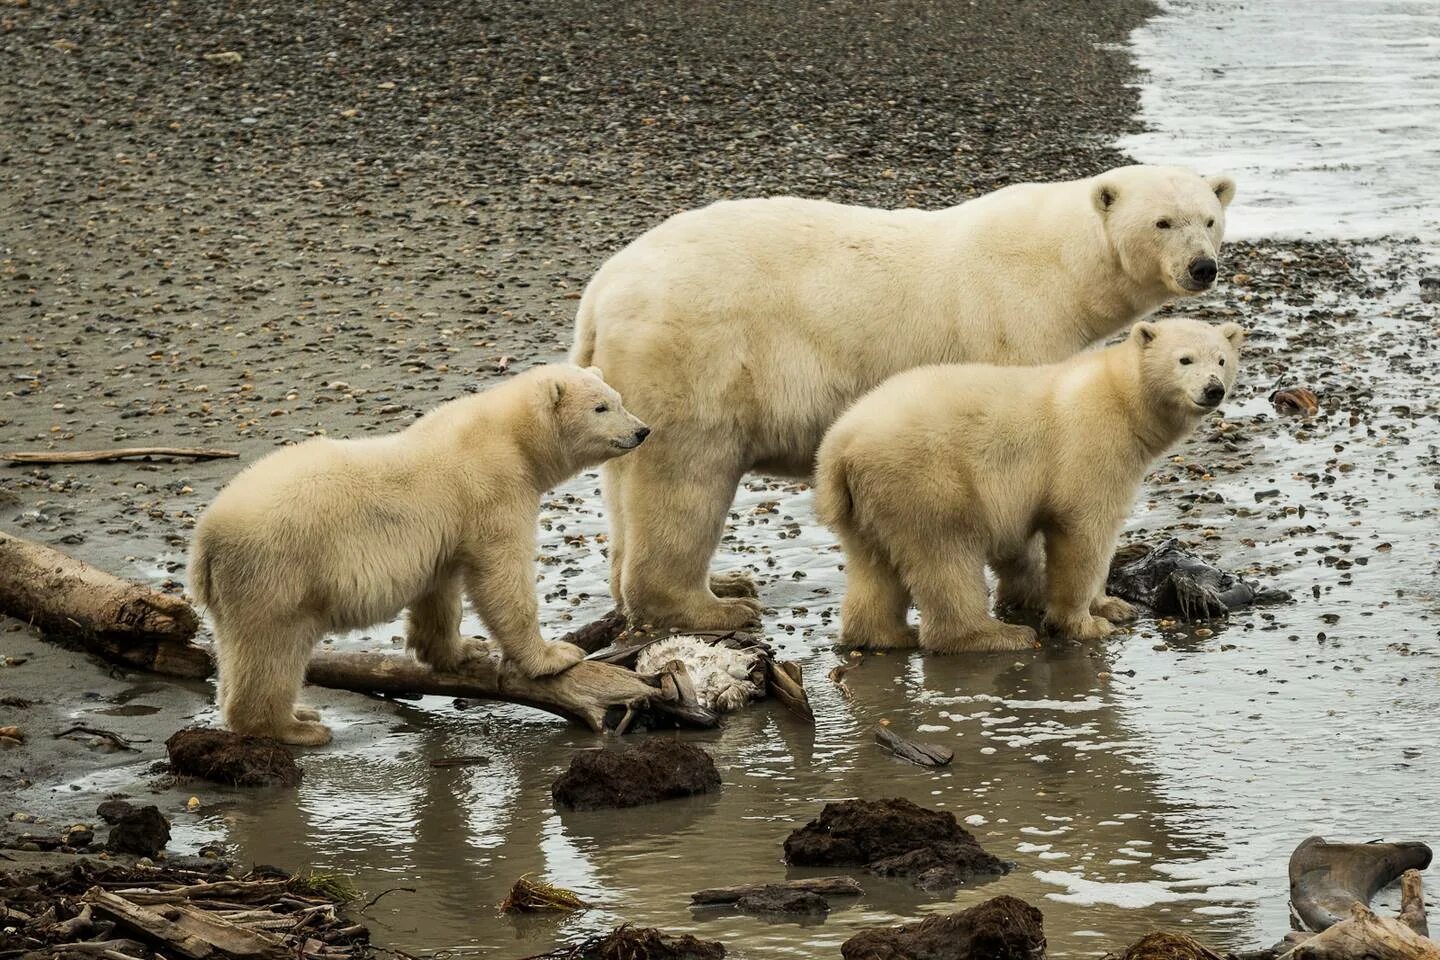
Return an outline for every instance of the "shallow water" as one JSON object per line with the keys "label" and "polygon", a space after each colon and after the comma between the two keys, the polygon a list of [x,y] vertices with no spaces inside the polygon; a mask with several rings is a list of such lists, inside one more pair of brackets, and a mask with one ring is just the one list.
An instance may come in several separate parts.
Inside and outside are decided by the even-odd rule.
{"label": "shallow water", "polygon": [[1143,162],[1180,162],[1206,171],[1227,170],[1236,176],[1240,188],[1229,228],[1231,237],[1304,236],[1357,239],[1440,235],[1436,185],[1440,180],[1440,156],[1435,131],[1440,128],[1440,7],[1431,0],[1161,0],[1163,13],[1132,35],[1133,52],[1146,74],[1140,99],[1146,132],[1122,139],[1119,147]]}

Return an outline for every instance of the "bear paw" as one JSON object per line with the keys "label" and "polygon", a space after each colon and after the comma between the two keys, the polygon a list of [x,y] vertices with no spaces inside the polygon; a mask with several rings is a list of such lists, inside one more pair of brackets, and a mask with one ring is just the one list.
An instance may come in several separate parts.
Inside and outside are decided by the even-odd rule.
{"label": "bear paw", "polygon": [[913,649],[920,645],[918,630],[911,625],[901,629],[887,630],[846,626],[842,624],[840,643],[842,647],[858,649]]}
{"label": "bear paw", "polygon": [[1037,633],[1030,627],[997,621],[980,627],[951,635],[939,635],[934,632],[921,631],[921,646],[928,652],[939,654],[1014,651],[1033,649],[1037,639]]}
{"label": "bear paw", "polygon": [[318,721],[321,715],[318,710],[311,708],[298,705],[293,708],[292,713],[295,720],[301,722],[309,722]]}
{"label": "bear paw", "polygon": [[561,642],[540,644],[534,651],[526,651],[525,655],[514,660],[515,667],[527,677],[538,678],[550,676],[561,673],[583,660],[587,655],[583,649],[573,644]]}
{"label": "bear paw", "polygon": [[1063,619],[1055,618],[1047,618],[1047,625],[1056,633],[1068,639],[1079,641],[1103,639],[1111,635],[1115,631],[1111,621],[1102,617],[1086,615],[1080,615]]}
{"label": "bear paw", "polygon": [[1113,621],[1129,621],[1136,618],[1137,612],[1134,606],[1121,598],[1107,595],[1098,598],[1091,604],[1090,611],[1093,615]]}
{"label": "bear paw", "polygon": [[691,632],[727,631],[748,629],[759,625],[763,608],[757,599],[750,597],[729,597],[699,600],[666,612],[631,611],[631,620],[651,628],[673,628]]}
{"label": "bear paw", "polygon": [[301,746],[321,746],[329,743],[332,738],[331,728],[321,723],[296,719],[293,723],[284,725],[271,735],[273,739],[285,744]]}
{"label": "bear paw", "polygon": [[717,597],[724,598],[743,597],[758,598],[758,589],[753,579],[749,574],[739,571],[733,571],[725,573],[711,575],[709,582],[711,592]]}

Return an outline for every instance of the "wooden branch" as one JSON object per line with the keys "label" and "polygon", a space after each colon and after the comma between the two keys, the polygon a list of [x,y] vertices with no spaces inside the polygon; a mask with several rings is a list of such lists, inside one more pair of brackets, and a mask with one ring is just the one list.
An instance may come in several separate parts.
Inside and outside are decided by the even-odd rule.
{"label": "wooden branch", "polygon": [[1413,931],[1421,936],[1429,936],[1421,875],[1417,869],[1409,869],[1401,877],[1401,903],[1399,915],[1400,921],[1410,927]]}
{"label": "wooden branch", "polygon": [[1283,956],[1280,960],[1440,960],[1440,944],[1420,935],[1399,921],[1377,916],[1364,904],[1354,903],[1348,918],[1313,936]]}
{"label": "wooden branch", "polygon": [[103,657],[125,665],[183,677],[207,677],[213,668],[208,651],[190,642],[198,629],[198,616],[183,598],[160,593],[114,576],[49,547],[0,533],[0,612],[33,624],[50,634],[72,640]]}
{"label": "wooden branch", "polygon": [[792,713],[809,724],[814,725],[814,715],[803,682],[803,675],[799,665],[791,661],[778,662],[766,656],[767,677],[769,691]]}
{"label": "wooden branch", "polygon": [[865,891],[854,878],[846,876],[827,877],[759,883],[700,890],[691,895],[691,905],[714,905],[731,904],[748,895],[762,891],[767,887],[777,887],[788,890],[816,893],[823,896],[860,896]]}
{"label": "wooden branch", "polygon": [[874,729],[875,741],[898,757],[921,766],[934,767],[947,765],[953,760],[954,752],[949,747],[907,739],[885,726],[877,724]]}
{"label": "wooden branch", "polygon": [[307,682],[326,687],[368,693],[437,695],[496,700],[524,704],[574,720],[599,733],[605,729],[606,712],[616,708],[632,711],[648,706],[663,707],[663,695],[659,687],[629,670],[603,663],[582,661],[559,675],[538,679],[526,678],[500,660],[498,654],[466,663],[464,672],[440,673],[406,656],[371,653],[320,652],[312,658],[307,671]]}
{"label": "wooden branch", "polygon": [[111,462],[139,457],[186,458],[198,460],[237,458],[238,452],[222,448],[153,447],[119,448],[107,450],[75,451],[12,451],[0,453],[0,460],[25,464],[50,464]]}

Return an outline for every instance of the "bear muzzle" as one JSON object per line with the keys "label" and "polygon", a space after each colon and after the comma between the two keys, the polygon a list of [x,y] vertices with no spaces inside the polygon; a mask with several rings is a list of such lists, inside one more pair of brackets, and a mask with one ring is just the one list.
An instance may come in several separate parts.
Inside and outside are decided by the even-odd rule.
{"label": "bear muzzle", "polygon": [[1217,379],[1212,378],[1202,391],[1201,396],[1196,402],[1199,406],[1212,409],[1219,406],[1226,396],[1226,389],[1224,384]]}
{"label": "bear muzzle", "polygon": [[1218,274],[1218,265],[1213,258],[1206,256],[1200,256],[1191,261],[1188,267],[1186,286],[1195,291],[1203,290],[1213,284]]}
{"label": "bear muzzle", "polygon": [[651,429],[647,426],[641,426],[634,431],[629,437],[616,439],[612,441],[614,445],[622,449],[629,450],[639,446],[651,433]]}

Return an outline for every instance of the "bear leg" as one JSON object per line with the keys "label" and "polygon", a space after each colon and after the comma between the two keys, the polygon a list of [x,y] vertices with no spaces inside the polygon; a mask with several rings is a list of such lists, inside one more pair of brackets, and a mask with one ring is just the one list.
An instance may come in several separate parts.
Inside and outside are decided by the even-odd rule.
{"label": "bear leg", "polygon": [[265,737],[292,745],[317,746],[330,742],[332,732],[325,725],[300,715],[297,702],[311,650],[323,631],[305,621],[286,623],[263,619],[238,625],[217,619],[215,623],[216,650],[223,700],[220,705],[227,727],[242,735]]}
{"label": "bear leg", "polygon": [[1092,613],[1092,606],[1101,596],[1110,558],[1113,554],[1119,522],[1100,531],[1077,522],[1047,530],[1045,535],[1048,596],[1045,618],[1046,625],[1059,635],[1075,640],[1103,639],[1114,631],[1110,620]]}
{"label": "bear leg", "polygon": [[1137,611],[1133,605],[1121,598],[1102,594],[1092,601],[1090,611],[1093,615],[1113,621],[1125,622],[1136,619]]}
{"label": "bear leg", "polygon": [[[622,510],[625,522],[623,588],[626,612],[634,622],[653,627],[698,630],[739,630],[759,624],[762,607],[754,596],[736,595],[719,597],[711,590],[708,566],[723,532],[725,520],[743,470],[736,454],[726,450],[672,441],[641,450],[623,471]],[[723,584],[729,593],[738,581],[728,576]]]}
{"label": "bear leg", "polygon": [[938,654],[1031,649],[1035,640],[1035,632],[1026,626],[1006,624],[990,616],[982,559],[962,545],[942,542],[926,545],[925,549],[913,551],[914,556],[902,558],[906,577],[921,613],[919,639],[922,650]]}
{"label": "bear leg", "polygon": [[498,536],[493,542],[475,546],[479,558],[465,570],[466,593],[501,650],[504,659],[527,677],[536,678],[558,674],[584,659],[586,652],[576,645],[560,642],[547,644],[540,632],[535,585],[536,580],[535,561],[536,542],[533,530],[527,527],[508,536]]}
{"label": "bear leg", "polygon": [[451,672],[458,668],[466,657],[468,645],[462,640],[459,630],[462,612],[462,597],[461,582],[458,576],[444,578],[432,585],[429,591],[412,601],[408,608],[406,646],[419,661],[439,672]]}
{"label": "bear leg", "polygon": [[993,557],[990,564],[998,579],[996,601],[999,608],[1020,610],[1043,611],[1046,605],[1046,586],[1043,541],[1038,535],[1028,540],[1019,552]]}
{"label": "bear leg", "polygon": [[840,642],[847,647],[906,649],[919,646],[918,631],[909,625],[907,617],[912,598],[899,573],[882,551],[853,532],[841,530],[840,535],[846,558],[846,587],[842,606]]}
{"label": "bear leg", "polygon": [[623,472],[630,459],[626,457],[609,461],[602,466],[602,495],[606,511],[608,527],[608,557],[610,564],[610,589],[617,609],[624,613],[623,573],[625,556],[624,545],[625,540],[624,499],[621,493],[624,483]]}

